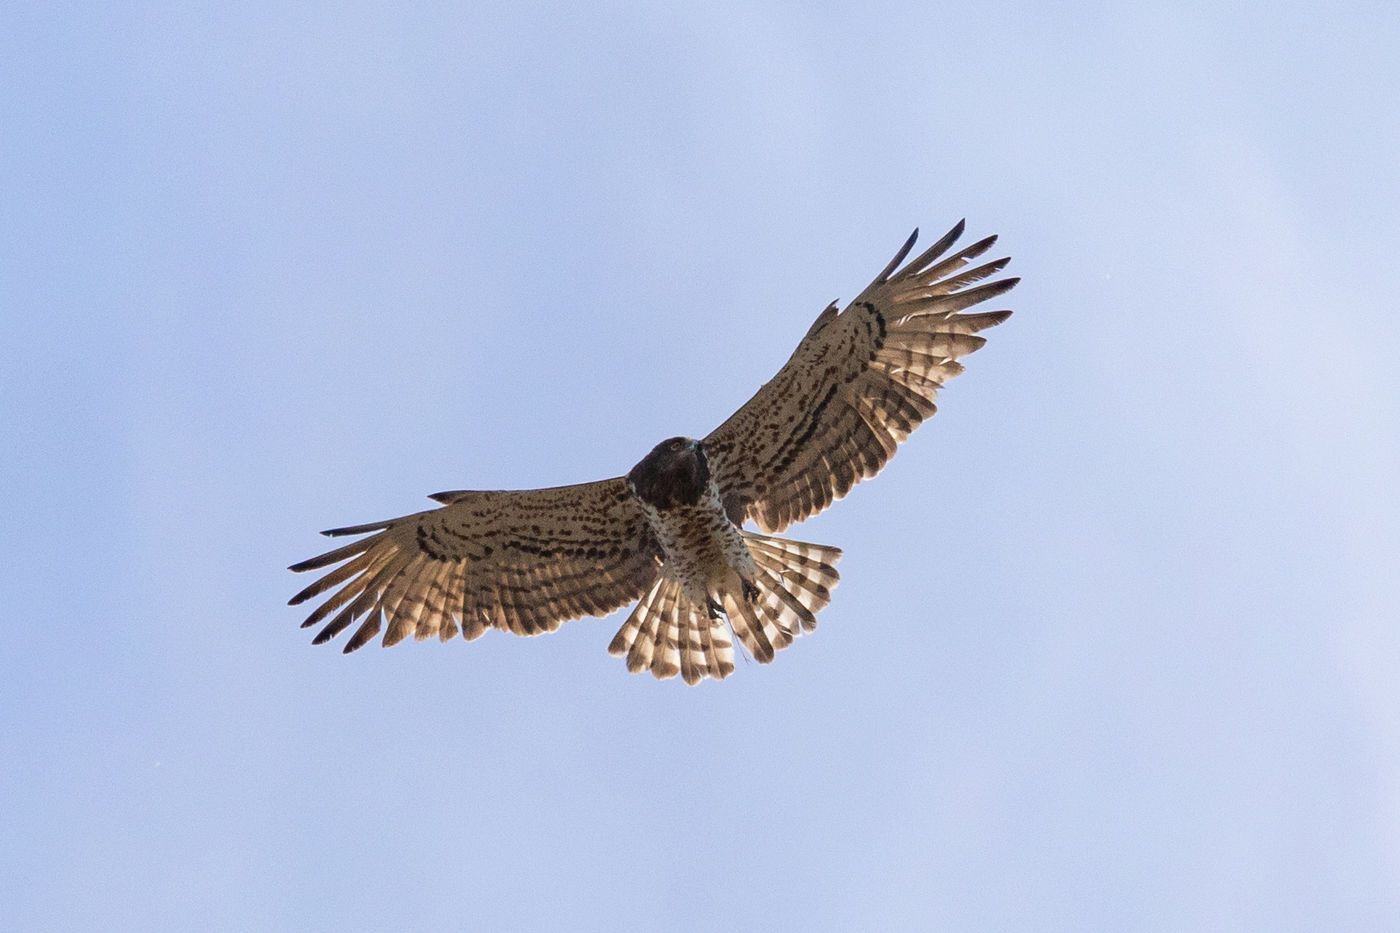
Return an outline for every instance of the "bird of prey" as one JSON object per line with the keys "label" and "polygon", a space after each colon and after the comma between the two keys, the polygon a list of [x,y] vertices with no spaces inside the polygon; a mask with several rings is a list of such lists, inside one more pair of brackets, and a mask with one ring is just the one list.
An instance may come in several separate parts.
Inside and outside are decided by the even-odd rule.
{"label": "bird of prey", "polygon": [[661,442],[624,476],[583,484],[531,490],[443,492],[430,496],[442,506],[399,518],[325,531],[326,536],[365,536],[289,568],[297,572],[333,568],[290,600],[292,606],[334,590],[307,618],[302,627],[325,623],[313,641],[320,645],[359,621],[344,650],[348,653],[366,644],[383,628],[385,647],[406,637],[474,640],[490,627],[526,636],[555,631],[564,620],[603,615],[639,600],[607,649],[635,672],[649,670],[656,678],[722,679],[734,670],[734,637],[763,664],[816,623],[816,613],[830,602],[840,549],[772,535],[823,510],[882,468],[905,438],[936,410],[934,398],[945,381],[964,370],[958,360],[985,344],[978,332],[1007,320],[1010,310],[964,312],[1013,288],[1016,277],[977,284],[1003,270],[1009,257],[967,268],[996,241],[993,235],[949,254],[965,227],[963,222],[901,269],[918,235],[917,229],[882,272],[839,314],[835,302],[822,311],[781,370],[730,418],[701,440],[678,436]]}

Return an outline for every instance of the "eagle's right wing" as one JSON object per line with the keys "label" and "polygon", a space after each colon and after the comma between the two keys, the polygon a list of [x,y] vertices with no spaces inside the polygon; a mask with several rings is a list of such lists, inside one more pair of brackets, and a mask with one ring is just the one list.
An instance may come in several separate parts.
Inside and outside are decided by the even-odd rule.
{"label": "eagle's right wing", "polygon": [[637,599],[651,587],[660,567],[660,551],[640,507],[622,477],[592,483],[535,490],[446,492],[431,496],[445,506],[396,519],[324,532],[331,536],[369,534],[364,538],[290,567],[294,571],[320,570],[345,562],[290,599],[293,606],[338,587],[306,620],[303,628],[330,619],[313,641],[318,644],[331,639],[358,619],[364,618],[344,649],[348,654],[373,638],[387,621],[384,645],[393,645],[408,635],[449,639],[459,633],[472,640],[490,626],[526,636],[554,630],[564,621],[587,615],[602,616]]}
{"label": "eagle's right wing", "polygon": [[818,317],[785,366],[730,418],[702,441],[727,511],[734,523],[752,518],[764,531],[775,532],[817,513],[847,493],[856,482],[875,475],[893,455],[898,444],[937,409],[933,400],[944,382],[963,371],[958,360],[986,343],[975,333],[1005,321],[1010,310],[962,312],[1006,292],[1019,281],[1016,277],[974,284],[1001,271],[1010,259],[998,259],[970,269],[964,268],[997,240],[993,235],[944,257],[964,229],[961,221],[947,235],[899,270],[917,235],[912,236],[885,269],[841,314],[833,303]]}

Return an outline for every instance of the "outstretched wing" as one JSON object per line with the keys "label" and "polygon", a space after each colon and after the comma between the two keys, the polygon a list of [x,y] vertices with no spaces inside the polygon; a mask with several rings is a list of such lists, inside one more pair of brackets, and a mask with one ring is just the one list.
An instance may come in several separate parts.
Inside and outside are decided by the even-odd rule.
{"label": "outstretched wing", "polygon": [[961,312],[1011,289],[1020,279],[1011,278],[968,287],[1004,269],[1009,257],[962,271],[997,240],[993,235],[942,259],[965,229],[961,220],[947,235],[896,273],[915,242],[917,229],[885,269],[841,314],[834,303],[821,313],[784,367],[729,419],[703,440],[706,452],[729,516],[737,523],[749,517],[764,531],[775,532],[821,511],[848,492],[857,481],[876,475],[909,433],[936,411],[935,396],[945,381],[964,370],[957,360],[986,343],[976,332],[1003,322],[1011,311]]}
{"label": "outstretched wing", "polygon": [[331,530],[327,536],[370,534],[364,538],[289,568],[294,571],[320,570],[345,561],[291,599],[293,606],[338,587],[303,623],[304,628],[331,618],[313,640],[317,645],[334,637],[358,619],[364,618],[344,649],[347,653],[370,641],[387,622],[384,645],[393,645],[405,637],[450,639],[460,632],[469,641],[491,626],[526,636],[556,630],[562,622],[587,615],[604,615],[635,600],[649,589],[658,571],[660,550],[639,507],[622,477],[593,483],[525,491],[467,491],[440,493],[431,497],[446,506],[387,521]]}

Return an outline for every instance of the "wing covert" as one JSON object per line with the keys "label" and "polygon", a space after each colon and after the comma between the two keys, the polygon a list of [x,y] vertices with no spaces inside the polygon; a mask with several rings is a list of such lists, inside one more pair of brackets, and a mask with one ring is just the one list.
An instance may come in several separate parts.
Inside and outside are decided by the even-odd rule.
{"label": "wing covert", "polygon": [[1005,321],[1011,311],[961,312],[1012,289],[1019,278],[974,284],[1004,269],[1010,257],[965,269],[997,240],[992,235],[943,258],[965,229],[961,220],[947,235],[899,270],[917,238],[917,229],[879,276],[839,315],[834,303],[822,312],[783,368],[731,417],[703,440],[729,516],[737,523],[749,517],[764,531],[777,532],[823,510],[863,479],[876,475],[910,432],[936,411],[935,396],[944,383],[964,370],[958,359],[978,349],[986,342],[977,332]]}
{"label": "wing covert", "polygon": [[623,477],[591,483],[535,490],[447,492],[431,496],[445,506],[387,521],[326,531],[331,536],[366,534],[364,538],[292,566],[293,571],[321,570],[341,563],[291,599],[291,606],[335,590],[306,620],[305,628],[329,619],[313,641],[320,645],[363,618],[344,650],[348,653],[368,642],[387,624],[383,644],[392,645],[411,634],[420,639],[436,636],[445,641],[460,633],[470,641],[492,626],[526,636],[556,630],[562,622],[588,615],[602,616],[639,598],[651,585],[658,571],[660,551]]}

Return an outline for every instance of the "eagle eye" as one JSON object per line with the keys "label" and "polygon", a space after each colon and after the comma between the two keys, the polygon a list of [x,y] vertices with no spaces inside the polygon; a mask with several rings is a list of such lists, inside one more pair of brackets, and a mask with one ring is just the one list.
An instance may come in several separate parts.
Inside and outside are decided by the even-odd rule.
{"label": "eagle eye", "polygon": [[684,443],[679,439],[673,439],[669,446],[671,451],[680,451],[684,447]]}

